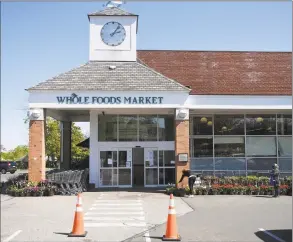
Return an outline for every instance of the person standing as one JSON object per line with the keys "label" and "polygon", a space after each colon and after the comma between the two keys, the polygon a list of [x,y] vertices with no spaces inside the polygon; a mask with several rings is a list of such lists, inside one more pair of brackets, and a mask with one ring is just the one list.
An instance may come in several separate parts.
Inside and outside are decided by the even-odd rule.
{"label": "person standing", "polygon": [[271,167],[273,168],[271,172],[271,179],[273,183],[274,189],[274,193],[273,197],[279,197],[279,185],[280,187],[279,180],[279,167],[277,163],[276,163]]}

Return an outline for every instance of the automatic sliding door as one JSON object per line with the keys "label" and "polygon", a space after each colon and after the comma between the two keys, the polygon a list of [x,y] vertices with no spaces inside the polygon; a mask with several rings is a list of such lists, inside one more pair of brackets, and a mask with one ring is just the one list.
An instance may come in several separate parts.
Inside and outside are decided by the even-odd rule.
{"label": "automatic sliding door", "polygon": [[144,154],[145,170],[145,186],[158,186],[158,149],[156,148],[145,148]]}
{"label": "automatic sliding door", "polygon": [[118,186],[127,187],[131,187],[132,185],[132,149],[119,149],[118,152]]}
{"label": "automatic sliding door", "polygon": [[108,187],[117,186],[117,151],[101,151],[100,154],[100,186],[103,187]]}

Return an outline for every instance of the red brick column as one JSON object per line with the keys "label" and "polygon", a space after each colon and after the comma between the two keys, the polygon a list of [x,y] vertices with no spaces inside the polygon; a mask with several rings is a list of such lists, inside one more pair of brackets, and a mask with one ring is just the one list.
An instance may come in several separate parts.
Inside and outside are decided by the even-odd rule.
{"label": "red brick column", "polygon": [[28,165],[28,177],[29,181],[32,181],[37,182],[42,180],[45,179],[45,172],[46,168],[45,161],[45,125],[44,120],[30,120],[29,129],[29,144]]}
{"label": "red brick column", "polygon": [[[182,175],[182,170],[185,169],[189,169],[190,165],[189,144],[189,114],[188,110],[183,110],[186,112],[186,116],[184,118],[180,118],[178,114],[176,114],[176,130],[175,145],[176,165],[176,182],[180,182],[179,181]],[[182,153],[188,154],[188,161],[186,162],[179,162],[178,156],[181,152]],[[188,185],[188,178],[184,178],[184,180],[177,186],[179,187]],[[178,113],[178,110],[176,110],[176,113]]]}

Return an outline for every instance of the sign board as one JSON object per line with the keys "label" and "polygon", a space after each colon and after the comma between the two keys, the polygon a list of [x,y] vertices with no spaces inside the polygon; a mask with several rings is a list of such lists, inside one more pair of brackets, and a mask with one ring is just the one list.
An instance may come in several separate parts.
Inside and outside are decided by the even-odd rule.
{"label": "sign board", "polygon": [[182,154],[178,154],[178,161],[181,162],[188,162],[188,154],[186,153],[180,153]]}
{"label": "sign board", "polygon": [[78,96],[77,94],[73,93],[69,96],[58,96],[56,97],[58,104],[163,104],[163,97],[159,96],[149,96],[151,97],[143,96],[123,96],[125,97],[117,96]]}

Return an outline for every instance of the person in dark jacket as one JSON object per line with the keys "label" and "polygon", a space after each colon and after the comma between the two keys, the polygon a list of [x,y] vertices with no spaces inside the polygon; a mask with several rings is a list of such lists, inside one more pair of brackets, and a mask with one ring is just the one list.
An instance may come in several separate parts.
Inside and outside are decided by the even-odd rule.
{"label": "person in dark jacket", "polygon": [[193,192],[194,194],[193,187],[193,186],[196,180],[196,175],[191,175],[191,171],[189,170],[185,170],[185,168],[182,172],[182,175],[180,181],[179,179],[179,183],[181,183],[183,181],[184,177],[188,177],[188,184],[190,191],[190,197],[193,197]]}
{"label": "person in dark jacket", "polygon": [[277,163],[275,163],[272,167],[271,175],[271,179],[273,183],[274,189],[274,196],[272,197],[279,197],[279,187],[280,185],[279,180],[279,176],[280,172],[279,171],[279,167]]}

